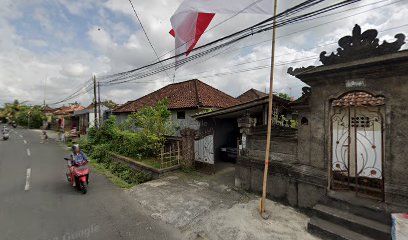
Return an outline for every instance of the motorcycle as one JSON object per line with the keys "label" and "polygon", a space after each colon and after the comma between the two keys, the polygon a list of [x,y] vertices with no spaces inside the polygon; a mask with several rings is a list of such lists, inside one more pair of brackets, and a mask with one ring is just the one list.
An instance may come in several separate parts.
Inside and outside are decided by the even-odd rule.
{"label": "motorcycle", "polygon": [[9,133],[7,132],[3,132],[3,140],[8,140],[9,138]]}
{"label": "motorcycle", "polygon": [[3,135],[3,140],[8,140],[9,138],[9,133],[8,129],[4,126],[2,131]]}
{"label": "motorcycle", "polygon": [[[70,173],[72,174],[66,173],[66,174],[68,182],[72,183],[71,182],[71,175],[72,177],[73,175],[76,186],[76,188],[84,194],[88,193],[87,192],[87,187],[89,183],[89,169],[87,165],[87,161],[83,161],[80,165],[72,165],[72,167],[70,167]],[[65,160],[70,161],[72,160],[68,158],[64,158]]]}

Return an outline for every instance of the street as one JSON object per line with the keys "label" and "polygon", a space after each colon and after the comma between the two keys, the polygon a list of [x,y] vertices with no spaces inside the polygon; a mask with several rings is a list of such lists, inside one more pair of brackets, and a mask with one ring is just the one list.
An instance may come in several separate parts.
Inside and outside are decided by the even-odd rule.
{"label": "street", "polygon": [[87,194],[83,195],[68,184],[65,176],[66,164],[63,158],[70,153],[52,139],[47,144],[41,144],[39,132],[18,128],[10,131],[10,139],[6,141],[0,140],[0,240],[40,240],[106,239],[180,239],[180,233],[169,226],[153,219],[145,213],[143,209],[133,201],[129,200],[125,192],[91,169],[89,189]]}

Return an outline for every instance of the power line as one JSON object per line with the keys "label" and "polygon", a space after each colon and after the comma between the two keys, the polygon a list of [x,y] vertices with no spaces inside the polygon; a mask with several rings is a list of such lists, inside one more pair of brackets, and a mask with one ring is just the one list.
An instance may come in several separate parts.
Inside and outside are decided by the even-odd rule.
{"label": "power line", "polygon": [[[313,20],[318,19],[316,18],[326,17],[353,10],[373,5],[387,1],[391,1],[389,0],[382,0],[380,1],[360,6],[350,9],[334,13],[329,14],[311,19],[310,18],[310,21]],[[268,39],[257,43],[241,47],[234,49],[233,50],[224,52],[224,54],[240,50],[246,48],[256,46],[265,43],[269,42],[273,39]],[[306,31],[310,29],[311,28],[306,28],[308,29],[302,29],[301,31],[293,32],[287,35],[279,36],[278,35],[277,39],[286,37],[297,33]],[[398,1],[385,5],[378,7],[379,8],[393,4],[404,0],[398,0]],[[338,19],[335,21],[339,20],[342,20],[349,17],[348,15],[347,17]],[[357,14],[355,15],[361,14],[367,12],[365,11]],[[210,57],[210,58],[203,61],[204,62],[214,57]],[[300,21],[299,23],[301,23],[306,22],[304,21]],[[375,9],[371,9],[367,11],[370,11]],[[306,20],[307,21],[309,21],[309,20]]]}
{"label": "power line", "polygon": [[[120,77],[120,73],[114,77],[117,79],[108,80],[107,82],[125,82],[130,80],[123,80],[131,77],[134,79],[138,79],[155,74],[168,69],[172,68],[177,65],[178,66],[194,60],[210,53],[218,50],[243,39],[248,37],[262,32],[271,30],[273,27],[268,22],[275,17],[269,19],[250,27],[222,38],[214,41],[205,45],[192,49],[196,52],[201,50],[203,51],[177,61],[177,63],[171,63],[161,69],[157,68],[148,72],[135,73],[136,71],[152,67],[160,63],[179,57],[183,55],[183,53],[163,60],[159,62],[125,72],[124,71]],[[294,23],[299,20],[303,20],[311,16],[315,16],[320,13],[323,13],[334,10],[338,8],[343,7],[362,0],[347,0],[312,12],[288,19],[280,20],[277,26],[281,27],[285,25]],[[225,42],[217,46],[204,50],[206,48],[216,44],[225,41]],[[281,17],[286,15],[286,11],[276,16]],[[287,11],[293,11],[292,9]],[[263,24],[266,22],[267,24]],[[134,75],[136,74],[140,76]]]}
{"label": "power line", "polygon": [[[401,1],[403,0],[400,0],[395,2],[377,7],[378,8],[370,9],[365,11],[359,12],[355,14],[349,15],[345,17],[339,18],[332,21],[317,25],[298,31],[293,32],[289,34],[277,37],[277,39],[286,37],[302,32],[318,27],[338,21],[343,20],[347,18],[362,14],[367,12],[370,11],[396,3]],[[273,39],[269,39],[257,43],[234,49],[230,51],[224,52],[224,54],[240,50],[244,48],[252,47],[258,45],[269,42]],[[310,50],[334,44],[338,43],[336,42],[338,41],[334,41],[327,44],[321,45],[313,48],[307,49],[305,50]],[[408,24],[404,24],[406,25],[401,25],[394,28],[385,29],[385,30],[379,32],[383,32],[403,27],[408,25]],[[386,1],[390,1],[388,0],[383,0],[378,2],[365,5],[363,7],[374,4]],[[201,62],[207,61],[216,56],[211,56],[211,57]],[[331,15],[325,15],[325,17],[329,16]],[[278,57],[283,55],[278,55],[280,56],[275,56]],[[359,8],[358,6],[357,8],[353,8],[355,9]],[[336,14],[335,12],[334,14],[330,14],[332,15]],[[310,19],[313,20],[315,19]]]}
{"label": "power line", "polygon": [[[107,86],[125,83],[133,81],[150,76],[174,67],[174,63],[169,64],[164,67],[163,62],[173,59],[180,55],[177,55],[140,68],[131,70],[126,72],[119,73],[102,77],[105,81],[103,86]],[[248,28],[220,39],[216,40],[212,42],[197,48],[194,51],[200,50],[212,45],[235,36],[236,38],[228,41],[219,45],[203,51],[192,56],[188,58],[181,60],[183,64],[201,57],[225,47],[234,44],[242,39],[252,35],[257,34],[261,32],[271,30],[271,26],[267,24],[262,25],[254,24],[255,28]],[[352,1],[344,1],[310,13],[302,15],[300,18],[296,17],[290,19],[286,19],[280,22],[280,27],[289,24],[306,21],[306,16],[312,17],[317,16],[319,12],[323,13],[334,10],[340,7],[342,7],[362,0],[354,0]],[[153,67],[160,63],[163,67],[153,69],[147,72],[136,73],[136,71]],[[353,16],[363,13],[364,12],[359,12],[361,13],[350,15]],[[313,27],[314,28],[325,24],[321,24]],[[337,21],[345,18],[341,18],[334,21]],[[297,33],[297,32],[289,34],[290,35]],[[304,31],[312,28],[309,28],[302,31]],[[249,29],[250,31],[249,36],[248,33]],[[373,8],[368,11],[374,10]],[[220,74],[226,74],[224,73],[217,73]],[[384,5],[380,7],[384,7]],[[347,16],[347,18],[351,16]],[[241,33],[242,35],[238,34]]]}
{"label": "power line", "polygon": [[[286,17],[290,13],[297,12],[299,8],[303,10],[314,5],[315,5],[323,0],[308,0],[289,9],[279,14],[275,17],[268,18],[268,19],[242,30],[229,35],[206,44],[202,46],[196,48],[191,51],[194,52],[198,52],[198,51],[234,37],[236,37],[239,39],[232,40],[228,43],[230,44],[234,42],[252,35],[262,32],[266,30],[262,30],[262,27],[265,27],[264,24],[273,21],[274,18],[281,18]],[[106,78],[112,78],[129,74],[131,74],[137,71],[149,68],[162,63],[166,61],[171,60],[184,55],[186,53],[181,53],[176,55],[145,66],[134,69],[124,72],[111,75]],[[346,0],[338,4],[330,5],[332,6],[336,5],[336,6],[340,7],[341,5],[348,4],[352,2],[362,1],[360,0]],[[200,53],[192,56],[186,59],[194,59],[199,57]],[[207,53],[219,49],[219,45],[218,47],[214,47],[211,51],[206,51]],[[240,37],[237,36],[244,35]],[[267,29],[268,30],[272,29]]]}
{"label": "power line", "polygon": [[[157,53],[151,41],[150,40],[148,35],[139,17],[131,0],[129,0],[129,4],[130,3],[136,17],[145,35],[148,42],[149,42],[150,46],[154,52],[156,57],[157,57],[157,60],[160,61],[160,58]],[[166,75],[170,78],[169,74],[165,70]]]}
{"label": "power line", "polygon": [[[268,58],[265,58],[249,61],[244,62],[229,66],[227,67],[231,67],[249,64],[256,62],[264,61],[266,60],[270,60],[270,57],[266,57]],[[328,43],[323,45],[320,45],[316,47],[305,49],[303,50],[311,50],[320,48],[338,43],[338,41],[332,41]],[[405,25],[402,25],[386,29],[379,31],[379,33],[388,31],[408,26],[408,24],[403,24]],[[187,76],[200,74],[210,72],[212,71],[210,70],[206,71],[195,73],[185,74],[182,76]],[[284,54],[278,55],[275,57],[287,56],[294,55],[292,54],[297,54],[297,52],[290,54]],[[307,57],[305,58],[309,58],[311,57]],[[294,60],[298,60],[300,59],[296,59]],[[315,58],[314,56],[313,58]]]}

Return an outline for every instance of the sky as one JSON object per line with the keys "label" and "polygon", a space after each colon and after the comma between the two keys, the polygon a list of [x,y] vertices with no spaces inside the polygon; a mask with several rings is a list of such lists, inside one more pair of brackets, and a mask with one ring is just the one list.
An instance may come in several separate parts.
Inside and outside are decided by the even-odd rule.
{"label": "sky", "polygon": [[[129,70],[154,62],[156,57],[147,40],[128,0],[0,0],[0,105],[17,99],[33,104],[52,103],[64,98],[96,74],[97,77]],[[321,64],[318,59],[320,52],[325,51],[329,53],[337,49],[337,39],[350,34],[354,25],[359,24],[363,31],[374,28],[378,30],[380,40],[393,41],[393,36],[398,33],[408,33],[408,0],[363,0],[331,15],[277,29],[276,66],[274,92],[283,92],[295,97],[299,97],[304,83],[286,73],[288,67],[297,67]],[[100,88],[102,100],[112,100],[118,103],[133,100],[169,84],[196,78],[235,97],[251,88],[265,91],[269,91],[270,58],[272,32],[266,32],[248,38],[223,50],[216,55],[201,58],[180,68],[126,84]],[[168,33],[171,28],[170,19],[182,0],[132,0],[141,21],[155,49],[160,56],[169,57],[174,47],[174,38]],[[242,14],[235,16],[217,14],[209,28],[197,45],[199,46],[254,24],[269,17],[264,15]],[[280,1],[278,3],[278,13],[304,0]],[[70,101],[76,101],[85,106],[92,100],[92,91]],[[340,1],[328,0],[315,8],[321,7]],[[407,49],[407,43],[403,48]]]}

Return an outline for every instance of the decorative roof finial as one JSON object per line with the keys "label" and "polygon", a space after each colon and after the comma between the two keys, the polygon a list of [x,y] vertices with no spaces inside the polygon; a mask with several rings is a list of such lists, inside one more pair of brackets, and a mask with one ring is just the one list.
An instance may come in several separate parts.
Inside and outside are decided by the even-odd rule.
{"label": "decorative roof finial", "polygon": [[324,65],[328,65],[347,62],[361,59],[379,56],[385,54],[395,53],[399,51],[401,47],[405,44],[405,35],[401,33],[395,35],[396,41],[390,43],[385,41],[380,45],[377,37],[378,33],[377,30],[372,29],[364,31],[362,34],[360,26],[356,24],[352,32],[352,36],[346,36],[341,38],[338,42],[340,47],[337,49],[337,53],[334,52],[327,56],[325,51],[321,52],[320,56],[320,60]]}

